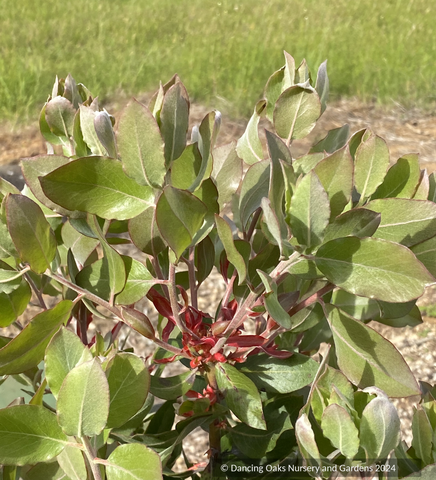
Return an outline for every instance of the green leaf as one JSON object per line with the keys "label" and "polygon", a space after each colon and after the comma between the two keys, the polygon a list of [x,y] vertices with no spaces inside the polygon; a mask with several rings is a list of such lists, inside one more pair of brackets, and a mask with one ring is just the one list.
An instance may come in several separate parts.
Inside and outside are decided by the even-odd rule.
{"label": "green leaf", "polygon": [[426,465],[433,463],[432,451],[433,437],[433,430],[428,417],[426,413],[422,407],[419,405],[414,411],[412,422],[412,431],[413,437],[411,446],[412,446],[417,457]]}
{"label": "green leaf", "polygon": [[191,243],[195,234],[201,226],[207,211],[207,207],[197,198],[187,191],[176,189],[170,186],[164,188],[156,207],[156,219],[159,230],[162,236],[167,242],[178,258]]}
{"label": "green leaf", "polygon": [[260,100],[256,105],[253,113],[247,125],[245,132],[239,139],[236,146],[236,151],[238,155],[246,164],[250,165],[263,160],[263,149],[259,138],[258,127],[261,116],[265,109],[266,105],[266,100]]}
{"label": "green leaf", "polygon": [[217,187],[219,194],[218,202],[221,210],[225,204],[231,201],[233,195],[240,185],[242,174],[242,162],[236,153],[235,143],[234,142],[219,147],[213,150],[213,168],[211,176]]}
{"label": "green leaf", "polygon": [[372,211],[365,208],[355,208],[344,213],[337,217],[334,222],[328,225],[325,233],[324,242],[326,243],[331,240],[348,236],[353,236],[361,238],[372,236],[379,226],[381,219],[381,214]]}
{"label": "green leaf", "polygon": [[318,363],[305,355],[295,354],[288,358],[284,359],[272,357],[265,355],[257,354],[247,358],[246,362],[238,365],[238,370],[248,377],[255,384],[258,389],[264,389],[269,392],[278,393],[289,393],[300,389],[312,382],[319,367]]}
{"label": "green leaf", "polygon": [[436,233],[436,204],[430,201],[398,198],[387,198],[374,200],[368,203],[365,207],[381,214],[381,222],[377,230],[373,236],[379,238],[402,244],[407,246],[411,246],[433,237]]}
{"label": "green leaf", "polygon": [[57,135],[53,134],[48,123],[46,119],[46,111],[48,102],[46,102],[43,107],[40,113],[39,119],[39,123],[40,131],[42,135],[46,141],[53,145],[62,145],[62,141]]}
{"label": "green leaf", "polygon": [[53,134],[59,137],[64,137],[67,139],[72,136],[74,117],[76,112],[71,102],[65,98],[60,96],[56,96],[46,104],[45,111],[45,119]]}
{"label": "green leaf", "polygon": [[195,258],[194,256],[195,267],[197,271],[196,274],[196,279],[199,285],[208,277],[214,265],[215,255],[215,249],[214,244],[210,238],[211,237],[206,237],[203,241],[198,244],[195,250]]}
{"label": "green leaf", "polygon": [[264,97],[267,101],[266,114],[269,120],[273,121],[273,114],[276,103],[282,92],[295,84],[295,62],[293,57],[286,52],[284,52],[286,65],[271,75],[265,87],[264,93]]}
{"label": "green leaf", "polygon": [[372,136],[360,145],[357,149],[355,157],[355,186],[357,191],[361,196],[361,201],[373,194],[377,188],[384,180],[389,163],[389,151],[385,141],[381,138],[377,136]]}
{"label": "green leaf", "polygon": [[146,315],[139,311],[132,308],[125,307],[121,307],[122,321],[142,335],[147,338],[153,340],[155,337],[154,329],[150,321]]}
{"label": "green leaf", "polygon": [[432,238],[411,247],[411,250],[419,261],[422,262],[429,272],[434,276],[436,276],[436,237],[432,237]]}
{"label": "green leaf", "polygon": [[73,104],[74,108],[78,108],[79,103],[81,103],[81,97],[78,91],[78,88],[76,82],[73,77],[69,74],[68,74],[65,80],[64,85],[64,91],[63,96],[66,98]]}
{"label": "green leaf", "polygon": [[59,391],[57,405],[57,412],[59,424],[67,435],[76,436],[92,436],[97,435],[102,431],[106,424],[108,418],[109,408],[109,388],[107,379],[97,358],[92,360],[78,365],[71,370],[65,378]]}
{"label": "green leaf", "polygon": [[24,280],[22,280],[18,287],[13,290],[9,293],[0,293],[0,329],[8,326],[16,320],[26,309],[31,298],[31,290],[28,283]]}
{"label": "green leaf", "polygon": [[277,292],[277,286],[267,274],[258,269],[257,272],[265,288],[264,299],[264,303],[269,315],[280,325],[289,330],[292,326],[292,322],[291,318],[285,309],[283,308],[278,299]]}
{"label": "green leaf", "polygon": [[62,215],[68,215],[73,213],[61,207],[46,197],[42,189],[39,181],[39,177],[46,175],[54,170],[67,164],[70,160],[69,158],[58,155],[38,155],[37,157],[25,158],[21,160],[21,166],[25,180],[31,191],[40,202],[51,210]]}
{"label": "green leaf", "polygon": [[364,321],[374,319],[378,319],[380,316],[380,308],[378,303],[376,300],[354,295],[343,290],[338,289],[333,292],[331,303],[352,317]]}
{"label": "green leaf", "polygon": [[160,114],[161,130],[165,145],[164,154],[165,152],[166,165],[168,166],[181,155],[186,145],[186,137],[188,129],[189,119],[189,102],[188,95],[185,88],[181,82],[177,81],[174,85],[169,88],[164,97],[162,109]]}
{"label": "green leaf", "polygon": [[52,338],[45,352],[45,357],[46,377],[52,394],[57,398],[59,391],[66,376],[73,368],[82,363],[92,360],[92,355],[87,347],[85,347],[77,335],[62,326],[57,333]]}
{"label": "green leaf", "polygon": [[79,105],[80,113],[80,125],[84,141],[91,150],[92,154],[100,156],[106,156],[107,152],[98,137],[94,124],[95,119],[99,112],[95,111],[93,108],[83,105]]}
{"label": "green leaf", "polygon": [[330,404],[323,412],[321,425],[324,436],[329,439],[334,447],[340,450],[342,454],[348,459],[352,459],[357,454],[359,447],[359,440],[358,431],[350,415],[346,409],[337,404]]}
{"label": "green leaf", "polygon": [[256,386],[248,377],[227,363],[218,363],[215,369],[217,383],[220,390],[224,394],[226,403],[229,408],[241,421],[254,428],[262,430],[266,430],[266,425],[263,413],[261,399]]}
{"label": "green leaf", "polygon": [[229,430],[230,437],[238,450],[250,458],[260,458],[264,457],[266,453],[274,449],[282,432],[291,428],[288,411],[281,411],[280,415],[275,412],[274,417],[267,420],[268,430],[262,430],[254,429],[243,423],[239,423]]}
{"label": "green leaf", "polygon": [[324,138],[314,145],[313,145],[309,151],[309,154],[314,153],[320,152],[321,153],[326,152],[331,154],[345,146],[347,142],[349,135],[350,128],[348,124],[346,124],[341,127],[334,129],[330,130]]}
{"label": "green leaf", "polygon": [[155,257],[166,248],[164,241],[160,235],[156,221],[156,210],[155,205],[146,209],[139,215],[129,220],[128,228],[130,237],[137,248],[146,253]]}
{"label": "green leaf", "polygon": [[321,103],[317,93],[313,89],[305,88],[295,85],[285,90],[278,99],[274,111],[274,124],[277,134],[281,137],[287,139],[288,144],[291,140],[304,138],[311,132],[315,125],[317,120],[321,114]]}
{"label": "green leaf", "polygon": [[80,264],[84,265],[86,261],[90,255],[95,249],[99,243],[97,239],[91,238],[80,233],[73,227],[69,221],[63,224],[61,232],[62,239],[66,247],[71,250],[75,258]]}
{"label": "green leaf", "polygon": [[0,258],[18,257],[18,254],[13,243],[10,235],[8,229],[7,225],[6,225],[0,221]]}
{"label": "green leaf", "polygon": [[347,145],[326,158],[317,164],[314,170],[329,197],[331,213],[331,218],[333,219],[340,214],[351,199],[353,184],[353,172],[354,168],[352,159]]}
{"label": "green leaf", "polygon": [[130,305],[135,303],[144,297],[148,292],[151,287],[155,284],[155,280],[149,271],[140,261],[136,260],[129,256],[121,256],[124,263],[127,280],[123,289],[115,298],[115,303],[118,305]]}
{"label": "green leaf", "polygon": [[110,398],[109,416],[107,422],[106,428],[119,428],[138,412],[144,403],[147,396],[150,384],[150,376],[144,362],[138,357],[130,353],[119,353],[110,361],[107,371],[107,378],[109,386]]}
{"label": "green leaf", "polygon": [[91,229],[99,240],[104,253],[104,258],[108,265],[110,295],[109,299],[111,303],[115,294],[120,292],[124,289],[126,282],[126,271],[123,259],[119,253],[112,247],[108,243],[101,229],[96,217],[88,214],[87,221]]}
{"label": "green leaf", "polygon": [[419,394],[419,388],[412,373],[401,355],[392,344],[375,331],[363,323],[348,316],[336,308],[329,307],[329,320],[334,339],[339,367],[351,382],[361,388],[375,386],[385,391],[387,395],[394,397],[401,397]]}
{"label": "green leaf", "polygon": [[326,107],[326,103],[328,99],[329,95],[329,81],[327,73],[327,60],[324,60],[319,67],[317,74],[317,76],[315,88],[317,92],[320,99],[321,105],[321,115],[325,111]]}
{"label": "green leaf", "polygon": [[40,179],[43,191],[48,198],[67,209],[84,211],[108,219],[123,220],[137,216],[154,202],[154,193],[150,187],[138,185],[135,181],[126,176],[119,161],[103,157],[85,157],[73,161],[57,169]]}
{"label": "green leaf", "polygon": [[56,415],[41,406],[31,405],[19,405],[0,410],[0,463],[6,465],[20,465],[33,464],[39,462],[46,462],[60,454],[67,443],[67,438],[62,431],[57,422]]}
{"label": "green leaf", "polygon": [[315,173],[311,172],[303,178],[297,186],[293,196],[290,211],[290,223],[292,232],[300,244],[310,247],[316,246],[322,243],[322,239],[330,217],[330,209],[328,196],[320,181]]}
{"label": "green leaf", "polygon": [[133,100],[128,104],[119,121],[118,132],[118,145],[119,151],[124,168],[128,176],[132,178],[141,185],[147,185],[158,188],[162,186],[166,171],[163,140],[156,121],[148,108],[137,101]]}
{"label": "green leaf", "polygon": [[162,470],[161,461],[158,454],[144,445],[136,444],[127,444],[118,446],[110,455],[104,463],[106,466],[106,472],[107,480],[162,480]]}
{"label": "green leaf", "polygon": [[21,472],[23,480],[70,480],[65,474],[59,465],[57,461],[47,463],[38,463],[35,465],[22,468]]}
{"label": "green leaf", "polygon": [[192,388],[195,380],[195,372],[188,371],[182,374],[170,377],[157,377],[153,375],[150,378],[150,393],[159,398],[167,400],[174,400],[183,395]]}
{"label": "green leaf", "polygon": [[175,188],[188,190],[192,192],[199,186],[199,182],[195,182],[200,172],[202,165],[202,157],[198,147],[198,143],[194,143],[187,146],[177,160],[172,163],[171,168],[171,185]]}
{"label": "green leaf", "polygon": [[91,155],[92,153],[90,149],[83,139],[83,135],[81,127],[81,119],[80,110],[77,110],[74,121],[73,132],[73,137],[75,148],[75,152],[78,157],[83,157]]}
{"label": "green leaf", "polygon": [[293,162],[293,165],[296,175],[305,174],[309,173],[310,171],[314,169],[317,164],[324,158],[324,153],[310,153],[312,154],[307,154],[295,159]]}
{"label": "green leaf", "polygon": [[240,218],[244,230],[250,217],[256,209],[260,207],[262,198],[264,197],[268,197],[270,174],[270,160],[264,160],[251,166],[247,171],[242,182],[239,206]]}
{"label": "green leaf", "polygon": [[4,196],[5,196],[9,193],[15,194],[19,194],[20,190],[12,184],[3,178],[0,177],[0,194]]}
{"label": "green leaf", "polygon": [[303,413],[296,422],[295,427],[295,432],[301,452],[306,459],[310,461],[312,459],[319,464],[321,463],[321,458],[315,438],[315,434],[314,433],[310,422],[308,418],[306,413]]}
{"label": "green leaf", "polygon": [[406,302],[420,297],[423,293],[425,287],[434,281],[427,271],[410,250],[404,246],[378,239],[368,238],[347,237],[333,240],[321,246],[316,254],[315,259],[317,266],[331,282],[349,292],[354,294],[389,302]]}
{"label": "green leaf", "polygon": [[103,299],[109,301],[111,291],[109,283],[109,268],[108,263],[104,257],[91,264],[83,268],[76,276],[76,281],[77,285],[89,291]]}
{"label": "green leaf", "polygon": [[218,235],[224,247],[227,257],[228,261],[235,267],[238,273],[239,279],[239,285],[241,285],[245,280],[247,272],[247,267],[244,258],[241,254],[237,249],[234,242],[233,235],[230,227],[228,223],[222,218],[215,214],[215,221]]}
{"label": "green leaf", "polygon": [[22,261],[30,264],[32,270],[38,273],[42,273],[51,266],[50,265],[56,254],[56,241],[55,236],[40,207],[34,202],[28,198],[22,195],[16,195],[10,194],[6,200],[7,219],[9,232]]}
{"label": "green leaf", "polygon": [[377,189],[371,198],[373,199],[393,197],[404,198],[412,198],[416,191],[420,177],[420,168],[417,154],[410,154],[402,157],[389,169],[382,184]]}
{"label": "green leaf", "polygon": [[400,420],[397,412],[393,404],[384,396],[380,396],[370,401],[363,411],[360,426],[360,437],[361,445],[366,451],[369,462],[373,463],[378,460],[386,458],[392,450],[396,448],[400,440]]}
{"label": "green leaf", "polygon": [[12,340],[5,346],[0,349],[0,375],[5,375],[18,374],[37,366],[44,357],[44,352],[50,340],[62,324],[64,324],[69,318],[73,304],[68,300],[64,300],[57,304],[54,308],[42,312],[34,317],[30,323]]}
{"label": "green leaf", "polygon": [[352,386],[343,373],[329,366],[327,366],[325,370],[315,383],[311,399],[311,407],[316,420],[321,424],[322,414],[333,396],[341,399],[340,405],[350,408],[354,408],[354,391]]}
{"label": "green leaf", "polygon": [[104,110],[96,113],[94,120],[94,127],[98,138],[100,142],[104,148],[108,153],[109,157],[118,158],[116,142],[110,115]]}
{"label": "green leaf", "polygon": [[67,446],[61,453],[57,458],[58,463],[69,479],[74,480],[83,480],[87,478],[87,470],[84,459],[83,454],[81,450],[75,447]]}

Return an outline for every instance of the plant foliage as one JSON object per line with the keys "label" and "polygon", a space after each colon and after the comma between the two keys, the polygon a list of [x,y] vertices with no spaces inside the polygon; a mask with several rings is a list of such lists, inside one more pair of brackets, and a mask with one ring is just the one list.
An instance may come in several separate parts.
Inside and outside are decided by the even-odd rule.
{"label": "plant foliage", "polygon": [[[417,382],[398,350],[367,323],[373,321],[397,327],[422,323],[416,302],[436,275],[434,256],[436,231],[435,177],[419,169],[417,156],[407,154],[390,167],[387,143],[368,129],[349,135],[348,125],[331,131],[298,159],[293,156],[293,142],[309,135],[327,106],[328,80],[325,62],[313,82],[305,60],[298,66],[286,52],[286,65],[271,76],[242,137],[234,144],[216,146],[222,116],[215,110],[206,115],[187,143],[190,101],[178,75],[160,87],[147,107],[134,99],[125,109],[117,124],[85,87],[70,77],[56,82],[40,116],[41,131],[48,144],[48,154],[21,160],[26,185],[21,192],[2,179],[0,186],[0,327],[18,326],[16,337],[0,337],[0,383],[24,382],[31,401],[20,398],[0,411],[0,459],[4,479],[185,479],[246,478],[267,478],[307,477],[329,478],[337,472],[368,472],[399,479],[420,471],[427,476],[435,469],[436,388]],[[401,440],[399,416],[390,397],[422,396],[413,418],[411,447]],[[210,275],[221,276],[226,287],[218,307],[199,310],[199,287]],[[198,426],[210,433],[206,461],[192,465],[182,442]],[[145,352],[129,350],[119,338],[120,328],[136,330],[154,349],[144,362]],[[114,326],[105,336],[90,333],[92,324]],[[36,304],[28,324],[22,329],[20,317],[30,304]],[[159,316],[151,321],[141,306],[145,297]],[[266,124],[265,140],[259,135],[260,123]],[[173,468],[180,456],[185,469]],[[180,368],[166,372],[169,363]]]}

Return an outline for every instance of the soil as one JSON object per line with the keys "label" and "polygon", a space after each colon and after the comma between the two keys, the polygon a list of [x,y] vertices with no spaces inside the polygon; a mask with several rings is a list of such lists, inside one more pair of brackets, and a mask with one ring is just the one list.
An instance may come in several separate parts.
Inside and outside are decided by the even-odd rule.
{"label": "soil", "polygon": [[[306,140],[293,144],[292,151],[294,157],[304,154],[313,142],[324,137],[327,131],[348,123],[352,133],[363,128],[371,127],[374,132],[385,139],[389,145],[392,162],[406,153],[419,153],[422,168],[426,168],[429,173],[436,171],[436,115],[418,110],[405,110],[398,106],[382,108],[373,104],[364,104],[352,98],[331,104],[318,123],[316,128]],[[424,323],[413,329],[409,327],[395,329],[372,323],[370,325],[391,341],[401,352],[418,380],[428,382],[432,384],[436,383],[436,321],[431,318],[424,318]],[[46,153],[45,143],[36,124],[18,128],[12,128],[6,125],[0,126],[0,175],[20,187],[24,184],[20,176],[19,159]],[[204,432],[194,431],[184,443],[191,462],[195,463],[205,461],[206,439]],[[228,143],[240,137],[246,125],[246,119],[232,119],[223,115],[222,125],[218,143],[223,144]],[[418,398],[409,398],[396,401],[401,416],[403,431],[403,437],[410,445],[411,437],[411,417]],[[200,300],[200,307],[206,309],[208,305],[215,303],[222,292],[222,288],[216,276],[202,288],[203,294]],[[191,108],[191,122],[197,125],[208,111],[204,107],[194,104]],[[143,338],[132,335],[128,342],[145,354],[151,348]],[[418,304],[425,305],[436,303],[436,294],[434,288],[429,288]],[[117,118],[121,110],[119,101],[112,104],[104,107]],[[150,96],[142,95],[137,98],[145,103]],[[261,127],[268,128],[267,121],[261,121]],[[144,302],[144,312],[150,307]]]}

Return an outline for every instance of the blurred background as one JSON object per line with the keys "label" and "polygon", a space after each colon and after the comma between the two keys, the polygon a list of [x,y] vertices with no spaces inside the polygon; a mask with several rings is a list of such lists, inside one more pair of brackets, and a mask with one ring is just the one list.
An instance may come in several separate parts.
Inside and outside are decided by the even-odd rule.
{"label": "blurred background", "polygon": [[284,49],[293,55],[297,64],[305,57],[314,76],[321,61],[327,58],[331,89],[331,100],[348,97],[383,105],[395,104],[405,108],[418,107],[432,111],[436,103],[436,3],[426,0],[183,0],[81,0],[69,1],[47,0],[0,0],[0,120],[21,124],[33,120],[46,100],[56,75],[63,77],[70,73],[103,101],[117,99],[156,90],[161,80],[164,84],[175,72],[180,75],[193,101],[217,108],[234,117],[248,117],[270,74],[282,66]]}

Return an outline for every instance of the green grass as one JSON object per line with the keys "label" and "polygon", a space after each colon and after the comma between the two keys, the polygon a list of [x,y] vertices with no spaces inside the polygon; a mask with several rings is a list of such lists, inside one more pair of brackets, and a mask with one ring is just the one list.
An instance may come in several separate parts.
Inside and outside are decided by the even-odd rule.
{"label": "green grass", "polygon": [[63,78],[70,73],[102,99],[121,93],[131,95],[157,88],[159,80],[166,81],[175,72],[179,73],[193,99],[238,115],[247,115],[261,94],[268,76],[283,64],[282,50],[286,48],[299,62],[305,56],[313,72],[327,57],[333,98],[343,95],[381,102],[395,101],[409,107],[415,104],[422,106],[434,105],[436,82],[435,77],[436,39],[436,4],[427,0],[268,0],[114,0],[110,1],[94,0],[59,1],[55,0],[0,0],[0,119],[26,120],[33,117],[49,94],[56,73]]}

